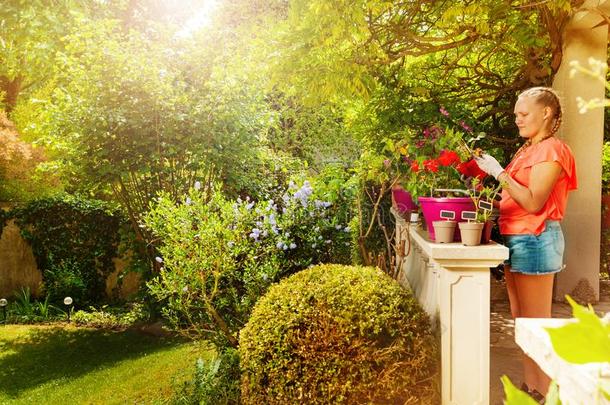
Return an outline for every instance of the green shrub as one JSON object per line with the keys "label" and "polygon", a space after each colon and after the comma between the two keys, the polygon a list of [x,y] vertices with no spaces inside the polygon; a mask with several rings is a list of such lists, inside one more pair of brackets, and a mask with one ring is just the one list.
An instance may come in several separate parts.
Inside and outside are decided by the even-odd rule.
{"label": "green shrub", "polygon": [[31,244],[38,268],[42,271],[44,292],[50,297],[51,302],[60,305],[66,294],[75,298],[75,305],[79,307],[100,303],[105,300],[105,278],[115,269],[112,259],[116,257],[119,240],[119,230],[122,218],[118,212],[105,202],[67,195],[59,195],[52,197],[31,201],[25,206],[13,209],[10,214],[16,221],[21,230],[21,236]]}
{"label": "green shrub", "polygon": [[116,308],[105,306],[98,309],[91,307],[86,311],[82,310],[75,311],[71,317],[72,322],[80,326],[108,329],[124,329],[138,323],[144,322],[150,320],[150,314],[145,306],[140,303],[133,303],[126,307],[118,307]]}
{"label": "green shrub", "polygon": [[247,324],[241,331],[239,348],[242,373],[242,402],[246,404],[321,403],[425,403],[435,401],[436,345],[430,330],[429,319],[410,293],[377,269],[336,265],[320,265],[300,272],[270,288],[267,294],[257,303]]}
{"label": "green shrub", "polygon": [[225,405],[238,404],[240,395],[240,380],[239,355],[236,349],[228,347],[218,356],[210,360],[198,359],[195,365],[195,372],[192,380],[185,383],[178,392],[172,401],[177,404],[212,405]]}
{"label": "green shrub", "polygon": [[254,304],[272,283],[314,264],[325,262],[349,261],[350,245],[350,228],[346,225],[347,213],[334,202],[345,198],[336,186],[318,187],[321,193],[319,199],[314,188],[318,184],[303,180],[301,186],[291,181],[278,200],[253,201],[249,198],[230,201],[218,190],[192,189],[182,202],[176,201],[167,194],[162,194],[145,218],[145,223],[157,239],[160,256],[156,260],[163,265],[158,277],[148,284],[151,294],[163,304],[162,312],[174,328],[184,333],[213,341],[218,347],[237,346],[237,333],[247,320]]}
{"label": "green shrub", "polygon": [[80,305],[88,300],[87,287],[85,279],[82,275],[80,265],[69,259],[59,263],[51,263],[49,267],[44,273],[45,280],[44,283],[44,290],[52,302],[62,302],[65,296],[69,296],[73,298],[74,302]]}
{"label": "green shrub", "polygon": [[33,300],[30,289],[27,287],[19,290],[9,302],[7,309],[7,316],[6,323],[30,324],[33,323],[46,322],[62,318],[65,314],[61,309],[50,304],[48,295],[44,300],[38,301]]}

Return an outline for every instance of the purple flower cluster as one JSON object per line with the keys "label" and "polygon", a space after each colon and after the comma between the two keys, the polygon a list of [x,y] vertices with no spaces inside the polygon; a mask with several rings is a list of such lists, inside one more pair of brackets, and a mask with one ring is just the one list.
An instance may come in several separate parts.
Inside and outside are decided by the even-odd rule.
{"label": "purple flower cluster", "polygon": [[311,196],[313,192],[313,188],[311,186],[309,181],[305,181],[302,187],[294,193],[293,198],[299,201],[303,207],[307,207],[309,197]]}
{"label": "purple flower cluster", "polygon": [[469,126],[462,120],[459,123],[462,128],[466,131],[470,133],[474,132],[473,131],[473,128]]}
{"label": "purple flower cluster", "polygon": [[[338,224],[330,218],[325,220],[327,209],[332,206],[331,202],[312,198],[314,191],[310,181],[304,181],[300,187],[293,182],[289,183],[286,191],[277,203],[272,199],[256,203],[246,196],[244,201],[239,197],[233,205],[236,221],[241,217],[247,220],[252,220],[252,226],[248,232],[248,239],[253,242],[260,243],[264,241],[272,242],[275,248],[281,251],[292,250],[302,246],[310,246],[314,249],[319,249],[335,241],[330,236],[335,232],[349,232],[349,228]],[[304,221],[303,216],[320,219],[319,226],[312,226],[302,235],[300,230],[298,235],[292,236],[288,230]],[[314,220],[313,224],[317,224],[318,220]],[[230,247],[235,245],[231,243]]]}

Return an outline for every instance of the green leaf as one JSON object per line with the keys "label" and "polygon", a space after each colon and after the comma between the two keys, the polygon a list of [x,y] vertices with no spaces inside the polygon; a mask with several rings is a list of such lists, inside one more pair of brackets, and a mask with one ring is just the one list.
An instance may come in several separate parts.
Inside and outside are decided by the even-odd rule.
{"label": "green leaf", "polygon": [[509,376],[503,375],[501,378],[504,387],[505,397],[504,405],[537,405],[538,403],[528,395],[528,394],[514,386],[508,377]]}
{"label": "green leaf", "polygon": [[592,308],[587,308],[578,304],[568,296],[565,297],[573,308],[573,315],[577,321],[558,328],[546,328],[551,340],[554,349],[560,357],[569,362],[577,364],[583,364],[591,362],[610,362],[610,325],[603,324],[601,320],[595,313]]}
{"label": "green leaf", "polygon": [[561,401],[559,397],[559,389],[557,384],[555,381],[551,381],[546,397],[545,402],[546,405],[561,405]]}

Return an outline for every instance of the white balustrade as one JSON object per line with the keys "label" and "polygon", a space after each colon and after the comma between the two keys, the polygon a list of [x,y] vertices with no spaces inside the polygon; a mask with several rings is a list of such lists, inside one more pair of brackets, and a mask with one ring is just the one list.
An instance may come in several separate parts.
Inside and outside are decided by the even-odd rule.
{"label": "white balustrade", "polygon": [[460,243],[437,244],[428,239],[427,232],[396,215],[397,233],[396,242],[399,247],[397,255],[397,262],[400,267],[399,281],[402,285],[411,289],[422,306],[431,317],[441,341],[441,375],[442,403],[461,405],[489,404],[490,330],[490,267],[495,267],[508,258],[508,248],[493,242],[487,245],[473,246],[465,246]]}
{"label": "white balustrade", "polygon": [[610,381],[610,363],[591,363],[580,365],[569,363],[558,356],[552,346],[546,327],[560,327],[574,320],[566,319],[517,318],[515,322],[515,341],[527,355],[538,364],[549,377],[556,381],[559,387],[559,395],[563,405],[600,404],[610,404],[598,388],[603,380]]}

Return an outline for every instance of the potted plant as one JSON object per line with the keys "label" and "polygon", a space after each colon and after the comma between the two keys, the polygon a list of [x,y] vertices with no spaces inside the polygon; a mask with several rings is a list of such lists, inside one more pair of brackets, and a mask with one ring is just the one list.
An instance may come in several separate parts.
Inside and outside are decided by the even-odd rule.
{"label": "potted plant", "polygon": [[462,222],[459,225],[463,243],[469,246],[489,243],[491,239],[491,233],[493,225],[491,218],[493,214],[493,204],[497,195],[501,189],[502,184],[491,186],[483,186],[478,178],[474,178],[471,183],[469,190],[470,197],[475,207],[476,218],[472,221]]}
{"label": "potted plant", "polygon": [[[463,179],[471,177],[484,178],[487,174],[480,170],[472,159],[468,150],[460,147],[465,143],[461,133],[448,128],[443,129],[437,126],[425,129],[421,138],[412,141],[405,160],[408,164],[408,168],[401,181],[404,187],[417,199],[424,217],[430,240],[435,240],[434,221],[440,220],[440,214],[441,210],[453,211],[459,220],[462,211],[474,209],[472,201],[465,190]],[[454,236],[455,240],[459,240],[459,231]]]}
{"label": "potted plant", "polygon": [[[384,150],[387,154],[384,163],[390,177],[399,179],[393,184],[393,206],[406,219],[409,213],[415,212],[415,202],[420,206],[430,239],[435,240],[433,222],[439,220],[441,210],[455,211],[456,219],[460,218],[461,212],[465,210],[475,210],[472,201],[465,189],[463,179],[469,177],[484,178],[487,174],[480,170],[472,159],[472,153],[467,143],[473,143],[483,137],[483,132],[475,137],[471,135],[472,129],[461,120],[458,125],[449,118],[449,113],[441,107],[440,112],[454,126],[444,127],[436,123],[416,132],[409,128],[399,140],[387,141]],[[455,231],[455,239],[459,241],[459,231]],[[469,136],[468,142],[464,136]]]}
{"label": "potted plant", "polygon": [[484,226],[484,223],[479,221],[472,221],[468,220],[467,222],[461,222],[458,224],[461,236],[461,240],[464,245],[469,246],[475,246],[481,244],[481,238]]}

